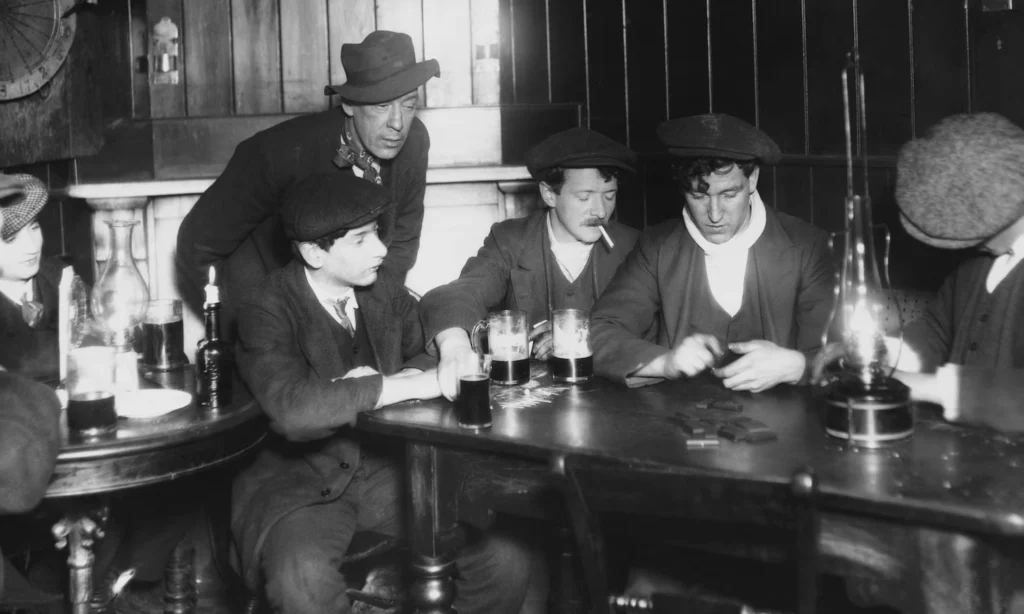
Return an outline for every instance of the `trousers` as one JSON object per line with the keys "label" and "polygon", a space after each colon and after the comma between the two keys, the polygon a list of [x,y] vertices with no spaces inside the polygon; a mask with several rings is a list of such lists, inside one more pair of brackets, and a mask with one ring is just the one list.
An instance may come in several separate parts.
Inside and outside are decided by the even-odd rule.
{"label": "trousers", "polygon": [[[339,568],[355,532],[370,531],[399,538],[403,533],[402,494],[401,475],[394,463],[387,459],[365,455],[342,497],[334,501],[301,509],[287,516],[272,529],[264,546],[261,564],[267,599],[273,611],[288,614],[346,613],[350,611],[345,582]],[[523,605],[531,582],[531,567],[536,567],[536,558],[527,544],[515,537],[488,532],[471,541],[458,552],[455,607],[461,614],[517,614]]]}

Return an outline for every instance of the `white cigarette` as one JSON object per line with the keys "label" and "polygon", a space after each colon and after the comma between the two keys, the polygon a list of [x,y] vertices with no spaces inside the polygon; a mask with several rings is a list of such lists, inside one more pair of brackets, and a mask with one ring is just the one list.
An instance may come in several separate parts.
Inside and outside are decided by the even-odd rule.
{"label": "white cigarette", "polygon": [[606,244],[609,249],[614,249],[614,243],[606,231],[603,225],[599,225],[598,227],[601,234]]}
{"label": "white cigarette", "polygon": [[534,324],[532,328],[535,329],[541,326],[547,322],[549,321],[546,319],[541,321],[540,321],[535,324]]}

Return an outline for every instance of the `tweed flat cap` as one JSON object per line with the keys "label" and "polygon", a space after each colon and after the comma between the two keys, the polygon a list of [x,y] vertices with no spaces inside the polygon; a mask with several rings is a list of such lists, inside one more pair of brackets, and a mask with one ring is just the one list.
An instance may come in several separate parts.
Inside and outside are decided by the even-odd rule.
{"label": "tweed flat cap", "polygon": [[36,177],[26,174],[16,174],[9,176],[14,182],[21,184],[20,191],[0,201],[3,206],[3,224],[0,233],[4,241],[8,240],[24,227],[36,219],[48,200],[49,194],[45,184]]}
{"label": "tweed flat cap", "polygon": [[658,125],[656,132],[659,139],[672,154],[686,158],[709,157],[746,161],[755,159],[764,164],[777,164],[781,158],[781,152],[777,144],[765,133],[743,120],[726,114],[705,114],[667,120]]}
{"label": "tweed flat cap", "polygon": [[534,178],[538,178],[538,173],[552,167],[579,168],[614,167],[635,173],[636,155],[632,150],[602,134],[583,128],[572,128],[549,136],[526,152],[525,160],[528,170]]}
{"label": "tweed flat cap", "polygon": [[281,213],[283,227],[287,238],[298,241],[312,241],[341,230],[359,227],[372,221],[392,207],[391,196],[385,188],[347,172],[331,172],[312,175],[291,186],[284,195]]}
{"label": "tweed flat cap", "polygon": [[994,113],[955,114],[944,119],[928,130],[925,136],[905,144],[899,152],[897,167],[896,199],[901,212],[901,221],[909,234],[926,243],[940,248],[955,249],[977,245],[992,237],[1024,215],[1024,130],[1003,116]]}

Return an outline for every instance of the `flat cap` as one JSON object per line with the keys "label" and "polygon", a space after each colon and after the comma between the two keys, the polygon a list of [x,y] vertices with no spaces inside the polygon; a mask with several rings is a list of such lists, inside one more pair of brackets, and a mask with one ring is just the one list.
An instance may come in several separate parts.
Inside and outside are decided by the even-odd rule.
{"label": "flat cap", "polygon": [[901,148],[898,158],[895,196],[901,213],[901,221],[909,234],[926,243],[940,248],[955,249],[974,246],[992,237],[1024,215],[1024,130],[1003,116],[993,113],[950,115],[928,130],[924,137],[910,141]]}
{"label": "flat cap", "polygon": [[754,126],[741,119],[725,114],[705,114],[667,120],[658,125],[656,132],[659,139],[672,154],[686,158],[708,157],[747,161],[755,159],[764,164],[777,164],[781,158],[781,152],[777,144],[766,134]]}
{"label": "flat cap", "polygon": [[42,181],[32,175],[24,174],[15,174],[5,178],[5,183],[12,184],[18,187],[7,197],[0,199],[3,211],[3,224],[0,233],[4,241],[8,240],[24,227],[36,219],[48,200],[49,196],[46,186]]}
{"label": "flat cap", "polygon": [[338,171],[308,176],[289,187],[284,195],[281,213],[283,227],[287,238],[297,241],[312,241],[341,230],[359,227],[372,221],[392,207],[391,197],[386,189],[370,181],[357,177],[350,172]]}
{"label": "flat cap", "polygon": [[548,137],[530,149],[526,154],[525,159],[528,170],[534,178],[538,178],[538,173],[553,167],[578,168],[614,167],[635,173],[636,155],[632,150],[602,134],[585,128],[571,128]]}

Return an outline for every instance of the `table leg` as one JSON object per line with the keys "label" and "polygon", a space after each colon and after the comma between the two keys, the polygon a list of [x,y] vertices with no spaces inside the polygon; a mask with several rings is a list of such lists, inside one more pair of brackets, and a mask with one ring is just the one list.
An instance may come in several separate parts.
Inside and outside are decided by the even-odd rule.
{"label": "table leg", "polygon": [[409,442],[407,446],[407,465],[409,477],[409,503],[408,531],[412,557],[413,582],[411,595],[416,611],[421,614],[449,614],[455,612],[452,607],[455,597],[454,579],[455,561],[454,553],[442,543],[440,511],[444,503],[440,501],[437,451],[428,444]]}
{"label": "table leg", "polygon": [[93,587],[92,570],[94,560],[93,547],[95,540],[104,537],[103,527],[109,514],[105,506],[92,514],[81,512],[70,513],[53,525],[52,532],[58,549],[68,548],[69,588],[69,598],[72,614],[88,614],[91,610],[90,602],[92,598]]}

